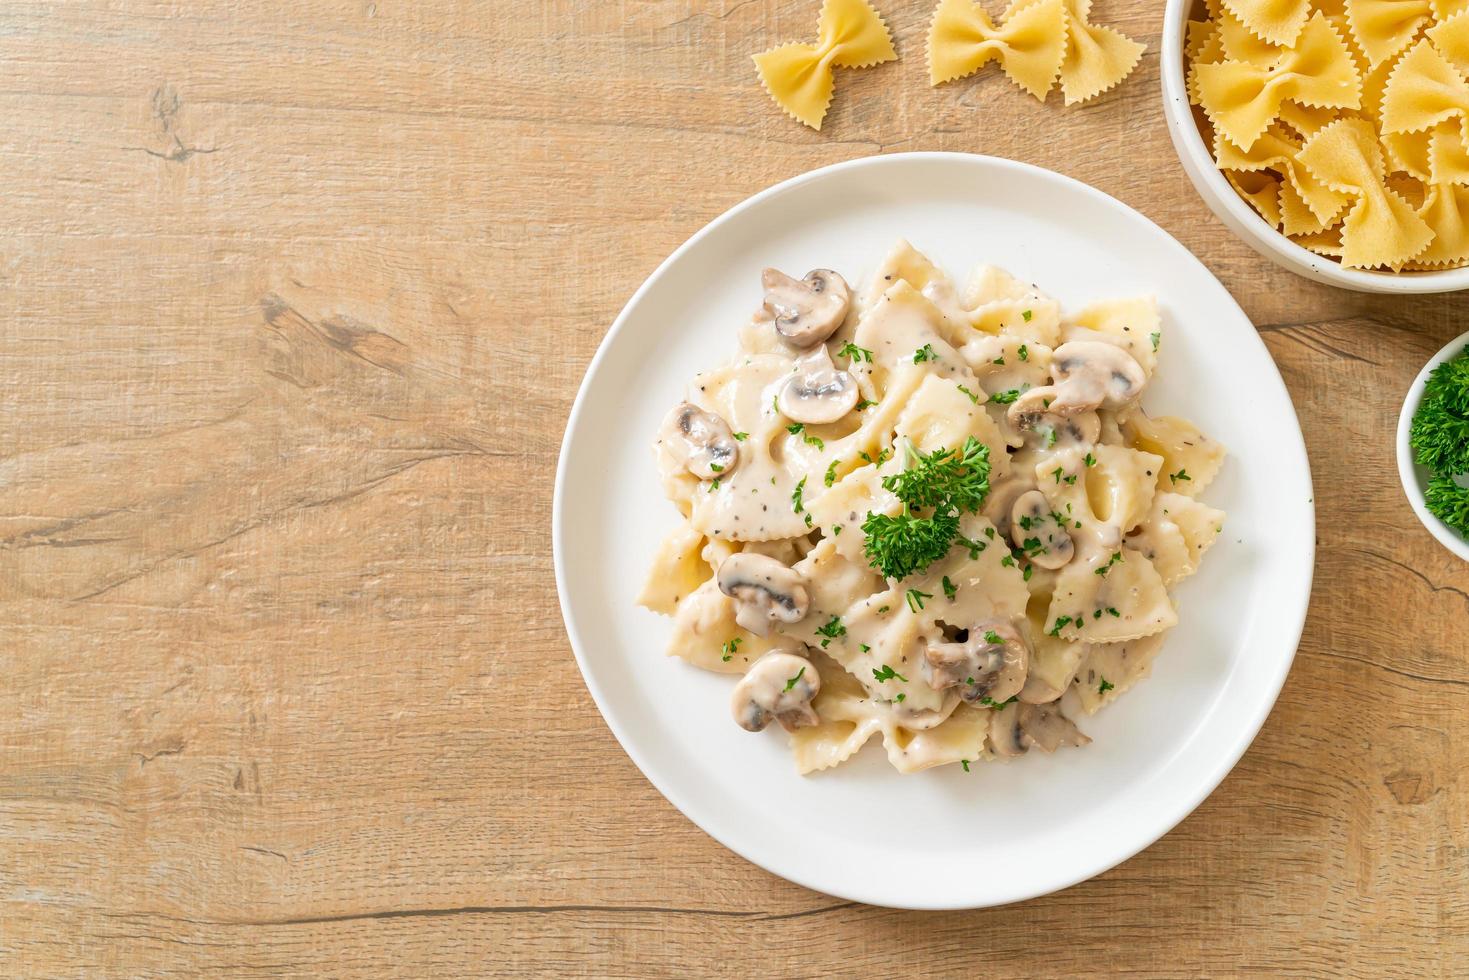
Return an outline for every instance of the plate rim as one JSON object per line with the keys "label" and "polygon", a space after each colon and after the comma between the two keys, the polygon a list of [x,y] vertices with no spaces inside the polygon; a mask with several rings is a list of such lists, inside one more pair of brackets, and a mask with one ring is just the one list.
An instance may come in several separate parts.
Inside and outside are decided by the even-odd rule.
{"label": "plate rim", "polygon": [[[963,910],[1003,906],[1061,891],[1111,870],[1166,837],[1219,787],[1253,743],[1274,708],[1299,649],[1309,611],[1314,582],[1317,520],[1310,460],[1294,402],[1275,361],[1253,322],[1211,270],[1172,234],[1132,206],[1077,179],[1037,165],[990,155],[955,151],[910,151],[859,157],[809,170],[778,182],[745,198],[713,218],[670,253],[643,281],[619,311],[587,365],[567,416],[559,449],[552,504],[552,553],[558,603],[567,637],[584,682],[605,724],[642,775],[682,816],[734,854],[776,876],[818,893],[880,907],[914,910]],[[1249,332],[1284,395],[1294,424],[1285,435],[1303,461],[1310,532],[1302,558],[1303,570],[1291,608],[1298,608],[1294,626],[1288,629],[1288,653],[1280,658],[1263,696],[1247,719],[1236,718],[1234,740],[1214,767],[1157,834],[1041,884],[1018,887],[999,900],[981,900],[968,896],[930,901],[884,899],[879,889],[835,887],[771,867],[691,815],[682,795],[655,775],[608,708],[606,697],[591,673],[568,597],[564,530],[568,449],[581,422],[589,386],[641,299],[685,253],[744,211],[805,184],[858,168],[893,166],[923,160],[1015,170],[1040,179],[1057,181],[1151,226],[1219,286],[1235,313],[1254,329]]]}

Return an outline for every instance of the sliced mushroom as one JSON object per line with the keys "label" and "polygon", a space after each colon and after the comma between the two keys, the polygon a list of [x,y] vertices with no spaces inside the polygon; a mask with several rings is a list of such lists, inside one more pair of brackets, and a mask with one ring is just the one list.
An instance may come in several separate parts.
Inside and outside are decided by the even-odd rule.
{"label": "sliced mushroom", "polygon": [[1071,720],[1064,715],[1055,703],[1032,704],[1018,703],[1018,724],[1024,740],[1048,753],[1062,746],[1080,747],[1090,743],[1091,739],[1080,731]]}
{"label": "sliced mushroom", "polygon": [[782,388],[778,397],[781,412],[794,421],[809,424],[824,424],[834,422],[846,415],[854,408],[859,396],[857,383],[850,373],[836,368],[825,345],[819,345],[796,361],[795,372]]}
{"label": "sliced mushroom", "polygon": [[795,279],[773,268],[766,268],[762,274],[762,283],[765,293],[761,316],[773,321],[776,331],[792,346],[804,349],[825,341],[844,322],[850,303],[850,290],[844,279],[834,271],[822,269],[813,270],[802,279]]}
{"label": "sliced mushroom", "polygon": [[958,687],[961,698],[970,704],[985,701],[1001,703],[1018,694],[1024,685],[1030,657],[1029,644],[1007,620],[990,620],[970,628],[966,639],[961,642],[930,644],[926,647],[924,663],[929,685],[936,690]]}
{"label": "sliced mushroom", "polygon": [[802,656],[772,651],[755,662],[734,689],[730,708],[736,723],[749,732],[762,731],[773,718],[788,731],[817,724],[820,720],[811,703],[821,688],[821,678],[815,667]]}
{"label": "sliced mushroom", "polygon": [[1012,403],[1007,413],[1008,420],[1019,429],[1046,433],[1048,444],[1068,445],[1091,445],[1097,442],[1101,433],[1101,423],[1096,411],[1079,411],[1068,414],[1058,409],[1055,399],[1058,390],[1056,386],[1044,386],[1030,389]]}
{"label": "sliced mushroom", "polygon": [[995,527],[999,534],[1009,537],[1010,533],[1012,511],[1016,500],[1028,491],[1035,488],[1032,480],[1014,474],[993,485],[984,502],[982,513]]}
{"label": "sliced mushroom", "polygon": [[1139,396],[1147,380],[1145,373],[1137,361],[1121,347],[1101,341],[1074,341],[1062,345],[1053,352],[1051,370],[1054,383],[1062,389],[1059,401],[1065,404],[1083,404],[1088,408],[1120,409],[1127,406]]}
{"label": "sliced mushroom", "polygon": [[666,418],[660,431],[659,443],[667,447],[699,479],[713,479],[726,477],[739,463],[738,445],[729,427],[720,416],[702,410],[689,402],[683,402],[674,408]]}
{"label": "sliced mushroom", "polygon": [[997,755],[1011,757],[1022,754],[1033,746],[1049,753],[1062,746],[1084,746],[1092,740],[1078,730],[1054,703],[1036,704],[1021,702],[995,712],[991,720],[989,734],[991,748]]}
{"label": "sliced mushroom", "polygon": [[809,596],[804,579],[798,572],[773,558],[751,552],[738,552],[728,557],[720,564],[717,575],[717,584],[721,592],[735,600],[737,624],[760,636],[766,635],[774,622],[793,624],[803,619],[809,610]]}
{"label": "sliced mushroom", "polygon": [[993,711],[989,728],[990,747],[998,756],[1013,757],[1025,753],[1029,746],[1019,727],[1019,709],[1017,704],[1010,704],[999,710]]}
{"label": "sliced mushroom", "polygon": [[1074,546],[1070,535],[1052,513],[1048,499],[1038,490],[1030,490],[1020,495],[1014,502],[1011,513],[1010,536],[1016,547],[1024,549],[1025,554],[1032,563],[1046,569],[1058,569],[1069,563],[1074,555]]}

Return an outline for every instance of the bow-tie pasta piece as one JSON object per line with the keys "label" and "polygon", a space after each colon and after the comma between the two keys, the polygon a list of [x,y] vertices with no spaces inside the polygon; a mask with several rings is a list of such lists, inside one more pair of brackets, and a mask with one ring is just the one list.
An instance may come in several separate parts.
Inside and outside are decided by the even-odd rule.
{"label": "bow-tie pasta piece", "polygon": [[1311,0],[1224,0],[1224,6],[1258,37],[1277,45],[1289,45],[1295,42],[1311,13]]}
{"label": "bow-tie pasta piece", "polygon": [[1270,66],[1240,59],[1198,66],[1198,90],[1202,106],[1217,131],[1243,149],[1249,150],[1279,114],[1287,98],[1309,106],[1356,109],[1361,105],[1360,77],[1345,42],[1319,12],[1309,19],[1294,48],[1285,49]]}
{"label": "bow-tie pasta piece", "polygon": [[1177,493],[1168,492],[1155,494],[1150,511],[1138,527],[1128,533],[1125,542],[1151,561],[1166,585],[1170,588],[1197,570],[1203,555],[1213,544],[1222,530],[1223,513],[1194,499]]}
{"label": "bow-tie pasta piece", "polygon": [[833,67],[863,68],[896,59],[897,55],[887,28],[878,12],[864,0],[824,0],[818,20],[818,38],[816,44],[796,43],[787,44],[753,56],[762,84],[780,107],[795,119],[819,131],[831,100],[834,88]]}
{"label": "bow-tie pasta piece", "polygon": [[[1118,84],[1130,74],[1140,59],[1145,47],[1112,28],[1089,23],[1091,0],[1064,0],[1066,47],[1059,74],[1064,103],[1069,106],[1092,99]],[[1008,21],[1017,10],[1037,4],[1040,0],[1013,0],[1005,15]]]}
{"label": "bow-tie pasta piece", "polygon": [[1174,492],[1193,497],[1199,495],[1213,480],[1222,466],[1225,455],[1224,446],[1203,433],[1188,420],[1169,416],[1151,417],[1142,412],[1135,412],[1122,426],[1125,444],[1142,451],[1162,457],[1162,462],[1155,472],[1157,489],[1166,492]]}
{"label": "bow-tie pasta piece", "polygon": [[1469,125],[1462,121],[1456,123],[1442,123],[1430,133],[1428,158],[1429,166],[1429,182],[1435,184],[1469,184],[1469,148],[1466,144],[1464,134]]}
{"label": "bow-tie pasta piece", "polygon": [[1440,22],[1426,32],[1436,49],[1459,71],[1469,76],[1469,0],[1463,0],[1465,12],[1449,17],[1441,15]]}
{"label": "bow-tie pasta piece", "polygon": [[1386,85],[1383,101],[1382,126],[1385,134],[1412,133],[1430,129],[1441,123],[1452,122],[1462,126],[1469,117],[1469,84],[1426,38],[1417,44],[1401,61]]}
{"label": "bow-tie pasta piece", "polygon": [[1286,234],[1311,233],[1328,227],[1348,203],[1348,196],[1325,185],[1297,162],[1296,157],[1302,145],[1301,141],[1290,135],[1277,125],[1272,125],[1249,151],[1243,151],[1222,136],[1216,138],[1215,151],[1217,165],[1223,169],[1241,171],[1257,171],[1270,170],[1282,175],[1286,183],[1282,188],[1280,203]]}
{"label": "bow-tie pasta piece", "polygon": [[1315,253],[1341,260],[1343,249],[1341,237],[1341,229],[1339,225],[1321,232],[1308,235],[1293,236],[1292,241],[1304,248]]}
{"label": "bow-tie pasta piece", "polygon": [[928,55],[931,83],[937,85],[973,74],[991,61],[998,61],[1002,70],[1014,83],[1039,100],[1043,100],[1060,72],[1066,45],[1066,12],[1063,0],[1038,0],[1012,12],[997,25],[975,0],[940,0],[933,17],[928,37]]}
{"label": "bow-tie pasta piece", "polygon": [[1432,11],[1428,0],[1346,0],[1346,16],[1354,37],[1369,61],[1374,66],[1398,53],[1409,45],[1422,27],[1432,19]]}
{"label": "bow-tie pasta piece", "polygon": [[1469,187],[1453,184],[1435,184],[1430,187],[1423,206],[1419,213],[1433,231],[1435,237],[1429,247],[1414,257],[1413,262],[1423,266],[1439,266],[1459,264],[1469,259]]}
{"label": "bow-tie pasta piece", "polygon": [[1228,181],[1238,194],[1251,205],[1262,218],[1274,227],[1279,228],[1282,223],[1282,212],[1280,202],[1282,181],[1268,172],[1244,171],[1226,171],[1224,173]]}
{"label": "bow-tie pasta piece", "polygon": [[1163,646],[1165,633],[1157,633],[1150,636],[1124,642],[1092,645],[1078,671],[1075,689],[1078,694],[1081,707],[1089,716],[1149,675],[1153,663]]}
{"label": "bow-tie pasta piece", "polygon": [[1384,160],[1375,129],[1368,120],[1343,118],[1320,132],[1304,145],[1297,159],[1326,185],[1356,197],[1343,222],[1343,266],[1360,268],[1400,265],[1421,253],[1433,238],[1433,231],[1402,197],[1387,187]]}

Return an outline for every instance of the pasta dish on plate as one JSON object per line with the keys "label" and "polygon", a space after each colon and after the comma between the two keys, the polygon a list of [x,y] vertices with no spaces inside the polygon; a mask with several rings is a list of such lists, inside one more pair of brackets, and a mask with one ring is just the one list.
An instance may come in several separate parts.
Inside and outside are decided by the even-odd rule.
{"label": "pasta dish on plate", "polygon": [[1223,514],[1198,499],[1223,464],[1225,449],[1182,418],[1148,416],[1139,401],[1156,368],[1163,331],[1152,297],[1105,301],[1072,311],[995,267],[980,267],[962,290],[907,242],[898,242],[861,296],[836,272],[818,269],[798,279],[771,268],[763,273],[763,303],[739,333],[737,353],[725,366],[697,375],[662,425],[654,449],[665,492],[683,519],[657,550],[640,604],[674,619],[669,653],[703,669],[742,676],[731,694],[734,722],[752,732],[777,722],[788,734],[800,773],[841,764],[877,734],[892,765],[903,772],[1088,743],[1077,724],[1145,676],[1178,616],[1169,589],[1193,572],[1222,529]]}

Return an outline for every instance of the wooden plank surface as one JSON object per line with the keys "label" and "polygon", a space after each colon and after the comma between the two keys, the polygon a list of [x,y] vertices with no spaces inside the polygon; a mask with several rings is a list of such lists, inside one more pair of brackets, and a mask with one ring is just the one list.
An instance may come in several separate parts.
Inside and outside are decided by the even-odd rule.
{"label": "wooden plank surface", "polygon": [[[1425,358],[1468,324],[1466,299],[1365,297],[1310,284],[1257,259],[1207,212],[1181,173],[1161,120],[1157,57],[1161,2],[1097,0],[1093,14],[1150,45],[1137,74],[1097,103],[1069,110],[1025,98],[994,70],[937,91],[926,84],[922,41],[931,3],[881,0],[903,60],[841,77],[824,133],[808,132],[776,112],[756,85],[748,55],[814,31],[816,0],[118,0],[9,2],[0,7],[0,169],[6,230],[0,248],[0,973],[17,976],[374,975],[816,976],[828,973],[1461,976],[1469,928],[1469,572],[1416,525],[1393,472],[1392,433],[1403,391]],[[618,308],[662,258],[709,219],[766,185],[834,160],[907,149],[977,150],[1033,162],[1079,178],[1137,207],[1202,257],[1259,325],[1295,399],[1313,461],[1319,518],[1317,584],[1297,664],[1260,738],[1219,790],[1165,840],[1101,878],[1040,900],[985,912],[927,915],[858,907],[786,884],[732,855],[685,820],[641,776],[607,731],[576,672],[556,607],[549,539],[551,484],[563,422],[582,372]]]}

